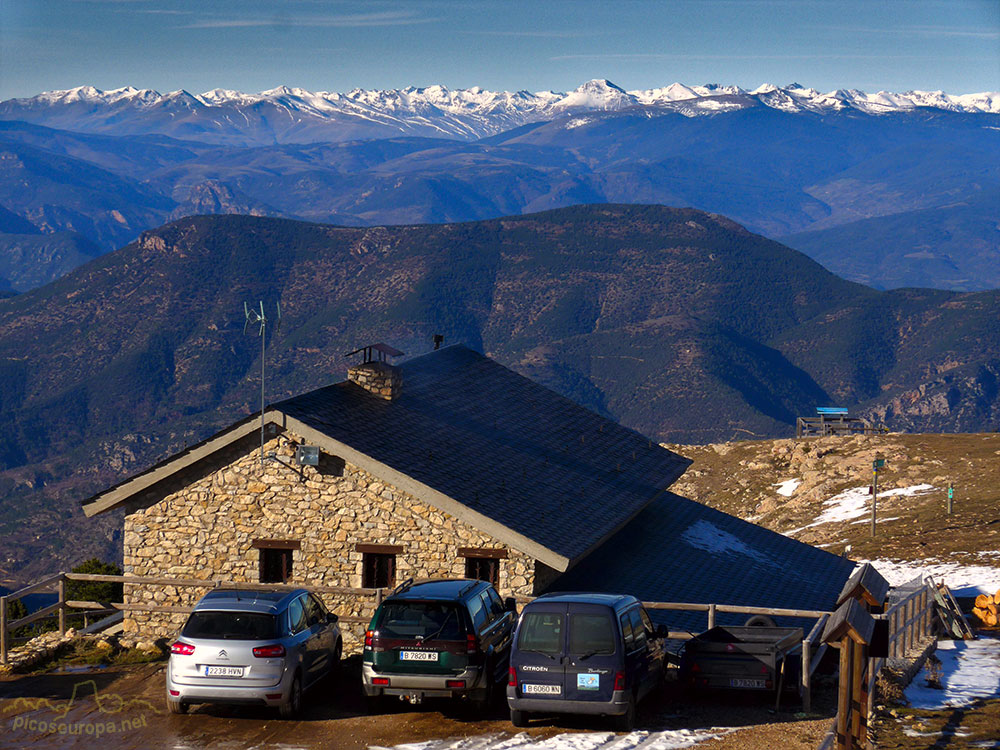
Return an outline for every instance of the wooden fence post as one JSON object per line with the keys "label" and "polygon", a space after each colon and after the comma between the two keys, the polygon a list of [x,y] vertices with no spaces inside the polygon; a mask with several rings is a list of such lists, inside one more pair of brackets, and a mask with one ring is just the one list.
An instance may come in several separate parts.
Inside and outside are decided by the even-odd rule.
{"label": "wooden fence post", "polygon": [[852,682],[851,672],[853,664],[853,641],[850,637],[845,635],[840,642],[840,664],[838,694],[838,705],[836,738],[837,750],[851,750],[852,745],[849,734],[850,728],[849,720],[850,716],[850,690]]}
{"label": "wooden fence post", "polygon": [[58,628],[61,636],[66,634],[66,598],[65,589],[66,581],[64,574],[60,578],[57,585],[58,595],[58,600],[60,607],[58,611]]}
{"label": "wooden fence post", "polygon": [[807,714],[811,712],[811,663],[812,659],[811,648],[811,641],[807,638],[802,641],[801,666],[801,689],[802,707],[803,713]]}
{"label": "wooden fence post", "polygon": [[716,604],[712,603],[708,605],[708,616],[707,629],[711,630],[711,629],[715,627],[716,621]]}
{"label": "wooden fence post", "polygon": [[7,618],[7,596],[0,596],[0,664],[8,664],[8,641]]}

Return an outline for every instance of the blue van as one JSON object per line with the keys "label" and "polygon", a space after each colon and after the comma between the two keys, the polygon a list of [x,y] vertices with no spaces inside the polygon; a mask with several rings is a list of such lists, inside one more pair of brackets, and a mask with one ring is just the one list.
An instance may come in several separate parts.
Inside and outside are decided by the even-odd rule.
{"label": "blue van", "polygon": [[663,681],[665,663],[664,639],[668,633],[662,626],[655,627],[639,601],[634,596],[592,593],[545,594],[525,606],[519,620],[511,653],[507,697],[511,721],[517,728],[526,726],[530,714],[578,714],[614,716],[618,730],[629,731],[634,725],[637,704]]}

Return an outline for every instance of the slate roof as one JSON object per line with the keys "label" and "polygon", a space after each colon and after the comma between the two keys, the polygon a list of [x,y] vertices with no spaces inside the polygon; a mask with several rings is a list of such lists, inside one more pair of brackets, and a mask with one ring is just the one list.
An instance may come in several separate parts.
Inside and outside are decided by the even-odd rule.
{"label": "slate roof", "polygon": [[[706,603],[834,611],[839,593],[855,567],[855,563],[677,495],[665,492],[601,547],[548,586],[548,591],[589,591],[628,592],[643,601]],[[650,616],[674,629],[702,633],[708,620],[705,612],[651,610]],[[749,615],[718,613],[718,625],[742,625]],[[775,620],[780,624],[812,626],[810,621]]]}
{"label": "slate roof", "polygon": [[381,400],[348,380],[274,404],[271,408],[365,454],[535,542],[572,563],[622,527],[683,473],[690,461],[512,371],[465,346],[454,345],[402,363],[402,394],[392,401]]}

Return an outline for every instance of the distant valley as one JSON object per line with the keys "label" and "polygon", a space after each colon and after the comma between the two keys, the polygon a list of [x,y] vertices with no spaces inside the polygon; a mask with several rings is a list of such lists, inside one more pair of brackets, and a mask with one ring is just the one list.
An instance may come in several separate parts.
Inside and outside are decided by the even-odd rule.
{"label": "distant valley", "polygon": [[283,325],[267,346],[268,400],[340,380],[348,363],[343,353],[366,343],[385,341],[412,355],[429,350],[433,333],[478,348],[502,363],[657,440],[690,443],[790,435],[797,415],[810,413],[818,405],[841,405],[897,430],[918,432],[992,431],[1000,427],[1000,293],[910,289],[881,292],[837,277],[804,255],[752,233],[723,216],[660,206],[596,204],[470,223],[349,228],[251,216],[206,216],[176,220],[37,289],[0,300],[0,523],[12,578],[35,565],[113,550],[118,519],[104,519],[81,543],[66,546],[80,499],[258,409],[260,340],[243,333],[243,302],[282,303]]}
{"label": "distant valley", "polygon": [[[579,204],[610,202],[688,206],[729,216],[751,230],[800,249],[839,275],[878,288],[927,287],[969,291],[1000,287],[1000,94],[951,96],[937,92],[820,92],[794,84],[748,91],[731,86],[671,86],[643,91],[625,91],[608,81],[594,80],[571,92],[496,92],[442,88],[317,93],[284,87],[255,95],[219,90],[198,95],[127,89],[103,92],[88,86],[0,103],[0,287],[21,292],[58,277],[76,264],[131,242],[142,232],[174,219],[198,214],[249,214],[355,226],[473,221]],[[58,234],[58,242],[37,239]]]}

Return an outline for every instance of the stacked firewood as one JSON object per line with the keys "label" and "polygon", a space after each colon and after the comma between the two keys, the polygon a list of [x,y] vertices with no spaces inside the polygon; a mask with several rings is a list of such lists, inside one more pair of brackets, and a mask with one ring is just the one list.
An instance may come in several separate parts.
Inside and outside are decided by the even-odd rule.
{"label": "stacked firewood", "polygon": [[978,618],[980,622],[988,626],[996,626],[1000,620],[1000,589],[994,595],[982,594],[978,595],[975,600],[973,611],[974,616]]}

